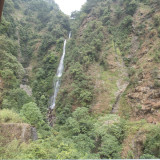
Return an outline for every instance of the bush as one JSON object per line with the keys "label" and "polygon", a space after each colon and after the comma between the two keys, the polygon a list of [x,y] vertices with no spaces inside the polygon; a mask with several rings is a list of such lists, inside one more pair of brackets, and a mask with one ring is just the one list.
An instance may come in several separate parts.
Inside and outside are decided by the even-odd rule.
{"label": "bush", "polygon": [[160,62],[160,51],[156,51],[156,53],[154,55],[154,61],[158,63]]}
{"label": "bush", "polygon": [[38,107],[36,106],[38,105],[32,102],[29,103],[24,105],[23,106],[21,112],[20,112],[22,116],[24,116],[26,120],[26,122],[31,124],[32,125],[38,127],[36,128],[40,128],[44,123],[42,115]]}
{"label": "bush", "polygon": [[139,158],[142,159],[156,159],[158,158],[154,156],[149,154],[144,154]]}
{"label": "bush", "polygon": [[133,20],[131,16],[126,16],[128,17],[125,17],[123,21],[121,23],[121,27],[122,29],[126,29],[130,31],[132,27],[132,24]]}
{"label": "bush", "polygon": [[158,27],[158,35],[160,39],[160,27]]}
{"label": "bush", "polygon": [[2,77],[4,81],[5,85],[5,87],[10,89],[18,87],[19,83],[19,82],[16,78],[16,77],[13,72],[13,71],[9,69],[6,69],[2,71],[1,70],[0,74]]}
{"label": "bush", "polygon": [[115,12],[117,13],[115,13],[118,20],[119,19],[121,18],[123,13],[121,7],[117,7]]}
{"label": "bush", "polygon": [[32,101],[33,101],[33,98],[28,96],[26,92],[23,90],[19,88],[15,89],[4,92],[4,99],[2,105],[3,108],[13,109],[17,111],[18,112],[20,111],[23,105]]}
{"label": "bush", "polygon": [[154,24],[155,26],[159,26],[160,24],[160,15],[156,14],[153,18],[154,20]]}
{"label": "bush", "polygon": [[0,123],[19,123],[23,122],[23,120],[18,114],[11,110],[5,109],[1,110],[0,111]]}
{"label": "bush", "polygon": [[66,127],[71,134],[72,135],[86,134],[87,132],[91,131],[91,130],[93,126],[91,119],[90,115],[89,117],[88,109],[84,107],[80,107],[76,109],[75,112],[72,113],[72,115],[73,117],[68,118],[66,122]]}
{"label": "bush", "polygon": [[3,17],[0,24],[0,33],[6,33],[8,30],[10,24],[11,23],[7,22]]}
{"label": "bush", "polygon": [[155,79],[154,82],[154,87],[156,88],[160,88],[160,81],[157,79]]}
{"label": "bush", "polygon": [[43,38],[43,39],[42,43],[40,47],[40,51],[38,52],[40,52],[40,56],[45,55],[46,51],[54,44],[56,44],[56,40],[55,37],[51,36],[53,35],[47,34],[49,35],[45,35]]}
{"label": "bush", "polygon": [[58,64],[58,56],[56,56],[56,54],[52,52],[47,56],[45,57],[43,61],[44,65],[44,67],[43,67],[46,73],[45,72],[45,76],[47,73],[47,76],[49,72],[51,75],[52,77],[53,75],[56,71]]}
{"label": "bush", "polygon": [[148,154],[147,155],[149,154],[158,158],[160,158],[160,126],[155,126],[147,136],[146,141],[144,145],[144,154]]}
{"label": "bush", "polygon": [[128,1],[126,7],[126,13],[132,16],[133,16],[133,15],[135,12],[137,8],[137,6],[138,6],[136,1],[134,0],[130,1],[132,2]]}
{"label": "bush", "polygon": [[121,145],[125,137],[126,126],[126,122],[123,120],[121,120],[119,116],[111,114],[110,116],[109,114],[103,117],[100,117],[94,125],[94,132],[96,135],[96,146],[99,151],[100,157],[106,159],[119,159],[120,157],[121,149]]}
{"label": "bush", "polygon": [[99,151],[101,159],[120,159],[121,155],[120,157],[121,149],[121,147],[118,142],[117,140],[114,136],[107,134],[109,135],[105,135],[102,139],[102,144],[100,149],[100,153]]}
{"label": "bush", "polygon": [[12,55],[17,56],[18,50],[18,45],[13,41],[4,36],[0,36],[0,42],[1,50],[3,50],[7,52],[7,53],[11,53]]}

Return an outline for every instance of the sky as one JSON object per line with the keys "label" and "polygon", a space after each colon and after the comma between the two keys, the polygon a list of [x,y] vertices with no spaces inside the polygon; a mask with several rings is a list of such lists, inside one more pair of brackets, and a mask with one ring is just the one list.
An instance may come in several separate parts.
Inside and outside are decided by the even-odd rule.
{"label": "sky", "polygon": [[84,3],[87,1],[85,0],[55,0],[55,1],[59,6],[62,11],[63,12],[68,15],[71,15],[71,12],[77,10],[79,11]]}

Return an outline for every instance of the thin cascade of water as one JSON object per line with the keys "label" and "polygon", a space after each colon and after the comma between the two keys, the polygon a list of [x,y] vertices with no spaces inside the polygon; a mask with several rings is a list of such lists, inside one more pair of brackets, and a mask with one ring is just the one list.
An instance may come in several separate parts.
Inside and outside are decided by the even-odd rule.
{"label": "thin cascade of water", "polygon": [[72,32],[70,30],[69,35],[69,40],[71,38]]}
{"label": "thin cascade of water", "polygon": [[[56,77],[57,78],[54,84],[54,94],[51,98],[51,104],[50,109],[52,109],[52,111],[55,107],[56,99],[59,89],[60,85],[60,78],[62,77],[64,66],[64,60],[66,52],[66,45],[67,41],[65,39],[63,49],[63,53],[61,59],[57,70]],[[69,34],[69,40],[71,37],[71,31]]]}

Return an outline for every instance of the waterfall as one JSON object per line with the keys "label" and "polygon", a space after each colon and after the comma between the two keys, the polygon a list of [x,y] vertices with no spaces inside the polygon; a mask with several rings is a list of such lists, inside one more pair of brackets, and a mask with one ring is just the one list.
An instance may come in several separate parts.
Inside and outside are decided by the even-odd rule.
{"label": "waterfall", "polygon": [[69,37],[70,40],[71,36],[72,32],[70,30]]}
{"label": "waterfall", "polygon": [[[67,41],[65,39],[63,49],[63,53],[58,67],[56,75],[56,80],[54,84],[54,94],[51,98],[51,104],[50,109],[52,109],[52,111],[55,107],[56,99],[59,89],[60,85],[60,78],[62,77],[64,66],[64,60],[66,52],[66,45]],[[71,37],[71,31],[69,34],[69,40]]]}

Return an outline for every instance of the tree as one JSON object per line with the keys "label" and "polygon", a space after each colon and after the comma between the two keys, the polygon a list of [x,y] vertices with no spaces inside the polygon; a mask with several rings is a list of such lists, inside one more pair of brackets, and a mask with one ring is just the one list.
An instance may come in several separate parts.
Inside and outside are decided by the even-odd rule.
{"label": "tree", "polygon": [[11,90],[5,92],[4,101],[3,99],[2,107],[5,108],[13,109],[19,112],[24,104],[28,103],[32,101],[33,101],[33,99],[27,95],[27,93],[23,90],[19,88]]}
{"label": "tree", "polygon": [[0,28],[0,33],[6,33],[9,27],[10,23],[8,22],[3,18],[2,17]]}
{"label": "tree", "polygon": [[148,134],[144,147],[145,147],[144,152],[145,154],[149,154],[158,158],[160,158],[160,126],[156,126],[156,127],[152,129],[152,131]]}
{"label": "tree", "polygon": [[31,103],[28,103],[24,105],[23,106],[21,112],[20,111],[21,115],[23,115],[25,118],[27,123],[29,123],[34,126],[38,128],[40,128],[44,123],[42,115],[38,107],[37,108],[37,104],[33,102],[29,102]]}
{"label": "tree", "polygon": [[9,69],[4,69],[6,70],[1,71],[1,73],[0,73],[2,77],[5,82],[5,87],[7,88],[11,88],[9,89],[17,87],[19,83],[18,84],[18,80],[17,80],[15,75],[14,75],[13,71]]}
{"label": "tree", "polygon": [[132,16],[133,16],[133,15],[135,12],[137,8],[137,2],[134,0],[130,2],[130,1],[127,2],[126,9],[126,13]]}
{"label": "tree", "polygon": [[142,159],[156,159],[158,158],[154,156],[149,154],[144,154],[139,158]]}
{"label": "tree", "polygon": [[72,117],[68,118],[68,120],[66,122],[66,127],[72,135],[85,134],[90,131],[92,130],[93,126],[93,125],[90,115],[89,117],[88,109],[84,107],[80,107],[78,108],[77,108],[75,112],[72,113]]}
{"label": "tree", "polygon": [[58,150],[57,159],[77,159],[78,158],[77,154],[78,152],[73,146],[66,144],[62,143],[58,146]]}
{"label": "tree", "polygon": [[100,149],[100,155],[102,159],[120,159],[121,146],[119,144],[117,140],[114,136],[107,134],[103,137],[102,138],[102,145]]}

